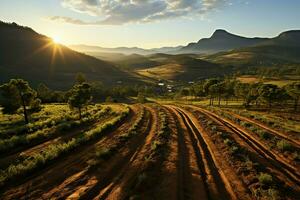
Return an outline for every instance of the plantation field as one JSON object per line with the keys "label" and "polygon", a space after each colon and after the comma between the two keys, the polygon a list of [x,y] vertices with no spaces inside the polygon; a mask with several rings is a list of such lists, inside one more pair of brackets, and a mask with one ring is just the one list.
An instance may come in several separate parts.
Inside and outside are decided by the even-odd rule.
{"label": "plantation field", "polygon": [[288,199],[295,200],[300,198],[300,130],[299,123],[300,117],[296,114],[282,116],[276,112],[249,111],[233,108],[209,107],[199,103],[192,105],[186,102],[160,101],[160,103],[132,104],[101,104],[89,105],[82,113],[82,119],[79,120],[77,112],[70,110],[66,104],[44,104],[41,111],[31,115],[29,124],[25,125],[21,113],[13,115],[0,114],[0,199],[140,199],[182,199],[229,199]]}

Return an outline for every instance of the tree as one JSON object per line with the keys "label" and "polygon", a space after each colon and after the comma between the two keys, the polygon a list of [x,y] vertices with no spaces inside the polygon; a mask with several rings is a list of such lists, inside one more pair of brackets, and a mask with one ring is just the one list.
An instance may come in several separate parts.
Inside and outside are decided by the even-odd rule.
{"label": "tree", "polygon": [[40,101],[37,97],[37,93],[29,86],[28,82],[25,81],[21,79],[12,79],[7,83],[0,86],[0,104],[4,107],[3,112],[10,113],[14,113],[20,108],[24,109],[23,110],[24,118],[26,124],[28,124],[29,123],[27,106],[31,108],[31,111],[35,111],[39,110],[40,106]]}
{"label": "tree", "polygon": [[186,102],[188,99],[188,95],[189,97],[190,92],[188,88],[182,88],[180,91],[180,96],[185,96],[186,98]]}
{"label": "tree", "polygon": [[211,94],[212,90],[211,91],[210,86],[214,85],[220,82],[219,81],[218,79],[208,79],[203,85],[203,91],[206,96],[210,96],[210,101],[209,105],[212,105],[213,103],[213,96],[211,95],[212,93]]}
{"label": "tree", "polygon": [[68,102],[69,106],[72,108],[77,108],[79,113],[79,119],[83,118],[82,117],[81,112],[82,108],[88,104],[91,100],[92,99],[91,92],[91,87],[90,85],[86,83],[81,83],[83,84],[78,84],[74,85],[70,92],[70,96]]}
{"label": "tree", "polygon": [[42,100],[43,103],[47,103],[51,102],[52,95],[52,91],[44,84],[43,83],[39,84],[37,90],[37,94],[38,98]]}
{"label": "tree", "polygon": [[235,86],[234,90],[235,96],[240,98],[243,99],[244,103],[243,103],[246,107],[249,106],[249,101],[247,101],[248,96],[250,89],[250,84],[246,83],[237,83]]}
{"label": "tree", "polygon": [[270,109],[272,105],[273,101],[275,101],[279,99],[279,96],[280,98],[282,94],[282,90],[276,85],[270,84],[263,84],[259,89],[259,98],[266,102],[268,104],[269,108]]}
{"label": "tree", "polygon": [[79,73],[77,74],[75,80],[76,78],[76,84],[84,84],[82,83],[86,82],[86,78],[85,74],[81,73]]}
{"label": "tree", "polygon": [[300,82],[296,82],[292,83],[286,86],[285,89],[287,93],[294,101],[294,110],[297,111],[298,105],[298,103],[300,99]]}

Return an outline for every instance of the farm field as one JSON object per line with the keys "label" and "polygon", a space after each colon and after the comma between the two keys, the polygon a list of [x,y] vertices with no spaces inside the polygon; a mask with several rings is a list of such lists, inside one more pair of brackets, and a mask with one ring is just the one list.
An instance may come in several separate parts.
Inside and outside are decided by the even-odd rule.
{"label": "farm field", "polygon": [[246,112],[235,109],[191,105],[168,102],[164,104],[151,103],[139,104],[102,104],[90,105],[83,111],[81,120],[71,112],[66,104],[44,104],[42,110],[31,115],[30,123],[25,126],[21,115],[0,115],[0,199],[190,199],[298,199],[300,195],[300,157],[299,116],[294,114],[284,117],[274,113],[252,111]]}

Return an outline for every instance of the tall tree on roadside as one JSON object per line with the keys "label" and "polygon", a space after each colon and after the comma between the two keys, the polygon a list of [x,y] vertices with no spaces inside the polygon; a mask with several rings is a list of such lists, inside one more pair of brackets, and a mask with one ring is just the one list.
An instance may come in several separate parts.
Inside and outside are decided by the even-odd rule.
{"label": "tall tree on roadside", "polygon": [[260,99],[268,104],[269,109],[271,109],[272,105],[273,102],[277,100],[281,95],[281,90],[277,85],[269,84],[263,84],[259,89],[259,97]]}
{"label": "tall tree on roadside", "polygon": [[243,103],[246,107],[248,106],[247,97],[249,93],[250,89],[250,84],[246,83],[240,83],[240,82],[235,85],[234,90],[235,96],[242,99],[244,103]]}
{"label": "tall tree on roadside", "polygon": [[296,112],[298,108],[298,104],[300,99],[300,82],[296,82],[292,83],[286,86],[285,89],[288,94],[294,101],[294,109]]}
{"label": "tall tree on roadside", "polygon": [[84,83],[80,84],[74,85],[70,92],[70,96],[68,102],[69,106],[72,108],[77,108],[79,113],[79,118],[81,121],[82,116],[81,111],[82,113],[82,108],[86,106],[91,100],[92,99],[91,92],[91,86],[87,83]]}
{"label": "tall tree on roadside", "polygon": [[209,105],[212,105],[213,103],[213,98],[215,98],[211,95],[211,91],[210,86],[214,85],[215,84],[219,83],[219,80],[217,79],[208,79],[203,85],[203,91],[205,95],[210,97],[210,101]]}
{"label": "tall tree on roadside", "polygon": [[7,83],[0,86],[0,104],[4,107],[3,112],[8,113],[14,113],[20,108],[24,109],[23,110],[24,118],[26,124],[30,123],[29,122],[28,112],[28,108],[26,107],[30,107],[32,111],[36,111],[39,110],[40,105],[40,101],[37,97],[37,93],[29,86],[28,82],[25,81],[21,79],[12,79]]}

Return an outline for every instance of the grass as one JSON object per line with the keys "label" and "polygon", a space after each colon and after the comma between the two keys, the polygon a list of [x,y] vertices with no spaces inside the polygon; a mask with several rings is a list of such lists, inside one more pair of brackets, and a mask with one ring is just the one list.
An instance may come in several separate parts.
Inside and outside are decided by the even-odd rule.
{"label": "grass", "polygon": [[0,153],[7,152],[13,149],[18,146],[18,147],[29,144],[36,143],[43,140],[51,137],[55,134],[61,131],[66,131],[84,124],[90,123],[107,114],[112,111],[109,107],[105,107],[103,110],[99,110],[97,113],[93,113],[93,115],[85,115],[81,121],[77,120],[76,121],[62,120],[62,122],[57,122],[56,124],[58,125],[53,125],[53,127],[48,128],[44,128],[33,133],[29,134],[20,135],[16,135],[10,138],[6,139],[0,140]]}
{"label": "grass", "polygon": [[100,136],[106,130],[112,127],[116,124],[122,120],[128,115],[130,111],[129,106],[124,111],[114,118],[107,122],[103,124],[98,125],[97,127],[93,129],[83,133],[67,142],[58,144],[53,144],[48,146],[41,152],[36,153],[26,159],[20,163],[16,164],[11,164],[7,169],[0,171],[0,186],[3,186],[7,181],[12,180],[16,178],[21,175],[25,175],[35,171],[41,167],[45,166],[55,159],[56,159],[66,153],[70,152],[79,146],[85,144],[90,141]]}
{"label": "grass", "polygon": [[252,76],[251,75],[247,76],[241,76],[237,78],[237,79],[243,83],[254,83],[263,82],[265,84],[271,84],[276,85],[280,87],[284,87],[285,85],[290,84],[297,81],[297,79],[295,80],[288,78],[262,78],[262,79],[256,76]]}

